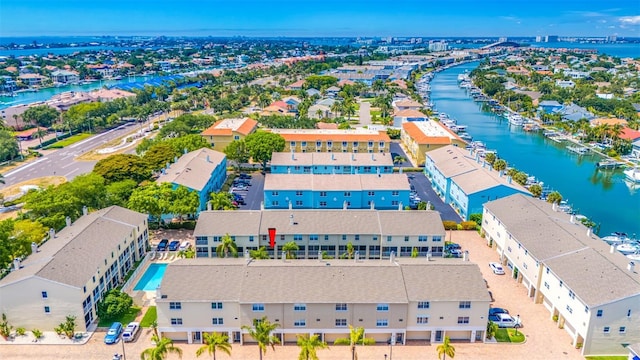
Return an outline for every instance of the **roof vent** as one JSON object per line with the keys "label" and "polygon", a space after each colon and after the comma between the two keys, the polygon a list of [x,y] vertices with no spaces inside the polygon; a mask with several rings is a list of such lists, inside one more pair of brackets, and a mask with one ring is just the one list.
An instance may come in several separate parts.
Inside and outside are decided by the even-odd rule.
{"label": "roof vent", "polygon": [[627,268],[630,272],[634,272],[635,267],[635,263],[632,261],[630,263],[629,261]]}

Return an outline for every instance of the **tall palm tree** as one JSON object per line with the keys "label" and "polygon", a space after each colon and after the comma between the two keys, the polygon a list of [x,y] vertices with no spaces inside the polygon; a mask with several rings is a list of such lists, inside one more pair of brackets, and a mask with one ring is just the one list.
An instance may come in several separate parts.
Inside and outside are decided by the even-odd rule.
{"label": "tall palm tree", "polygon": [[355,328],[351,325],[349,325],[350,332],[349,334],[349,338],[339,338],[334,341],[334,345],[349,345],[351,352],[352,356],[352,360],[358,360],[356,349],[356,345],[359,344],[366,345],[371,344],[376,342],[372,339],[366,339],[365,336],[363,327],[359,327]]}
{"label": "tall palm tree", "polygon": [[326,342],[320,340],[318,335],[311,335],[306,334],[302,335],[297,335],[297,344],[301,349],[298,359],[301,360],[318,360],[317,349],[326,349],[328,346]]}
{"label": "tall palm tree", "polygon": [[214,332],[212,333],[203,333],[203,341],[205,345],[197,349],[196,356],[200,356],[206,351],[212,356],[213,360],[216,360],[216,351],[218,350],[227,354],[227,355],[231,355],[231,350],[232,346],[229,342],[228,334]]}
{"label": "tall palm tree", "polygon": [[151,341],[155,342],[155,347],[145,349],[140,356],[141,360],[162,360],[166,359],[169,353],[173,353],[177,354],[182,359],[182,349],[174,346],[172,340],[168,338],[163,337],[159,338],[155,336],[153,336]]}
{"label": "tall palm tree", "polygon": [[285,253],[286,260],[287,259],[295,259],[296,257],[296,253],[299,249],[299,247],[294,241],[290,241],[283,245],[282,249]]}
{"label": "tall palm tree", "polygon": [[280,342],[279,338],[272,334],[273,331],[281,325],[272,323],[265,316],[260,319],[253,319],[253,327],[246,326],[242,326],[242,329],[246,330],[253,339],[257,341],[259,349],[259,359],[262,360],[263,356],[267,351],[267,346],[271,346],[272,350],[275,351],[275,344],[279,344]]}
{"label": "tall palm tree", "polygon": [[223,258],[229,257],[230,252],[234,257],[238,254],[237,246],[235,242],[228,233],[222,237],[221,244],[217,246],[216,251],[218,257]]}
{"label": "tall palm tree", "polygon": [[445,336],[444,341],[441,345],[437,346],[438,358],[440,359],[442,356],[442,360],[445,360],[447,355],[451,358],[454,358],[455,354],[455,349],[450,343],[450,338],[447,336]]}

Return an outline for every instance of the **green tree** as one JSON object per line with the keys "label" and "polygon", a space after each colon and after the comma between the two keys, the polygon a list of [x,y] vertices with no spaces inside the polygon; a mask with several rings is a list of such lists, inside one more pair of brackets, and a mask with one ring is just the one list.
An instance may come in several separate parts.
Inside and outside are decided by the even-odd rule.
{"label": "green tree", "polygon": [[177,354],[182,359],[182,349],[179,348],[173,345],[173,343],[171,339],[164,337],[158,338],[156,335],[152,336],[152,340],[155,344],[155,347],[145,349],[140,356],[141,360],[162,360],[166,359],[169,353],[173,353]]}
{"label": "green tree", "polygon": [[506,161],[502,159],[495,160],[492,166],[495,170],[499,171],[501,170],[505,170],[507,166],[507,162]]}
{"label": "green tree", "polygon": [[541,185],[537,184],[534,184],[529,187],[529,190],[534,197],[536,198],[540,198],[541,195],[543,190]]}
{"label": "green tree", "polygon": [[67,338],[71,339],[75,335],[76,321],[76,317],[74,316],[69,315],[65,317],[65,321],[58,326],[59,330],[67,336]]}
{"label": "green tree", "polygon": [[229,257],[229,252],[234,257],[236,257],[238,252],[237,246],[235,242],[231,236],[227,233],[222,237],[221,242],[216,249],[217,256],[220,258],[225,258]]}
{"label": "green tree", "polygon": [[181,185],[173,190],[171,198],[171,202],[169,206],[169,209],[172,214],[178,215],[181,222],[184,219],[185,215],[196,214],[200,206],[200,198],[197,192],[191,191],[186,187]]}
{"label": "green tree", "polygon": [[98,317],[104,320],[112,320],[120,318],[123,315],[130,309],[133,304],[133,299],[128,294],[117,289],[112,289],[107,293],[103,299],[98,305]]}
{"label": "green tree", "polygon": [[224,150],[225,155],[229,161],[233,161],[236,165],[237,170],[239,171],[241,164],[247,163],[249,161],[250,155],[245,142],[242,138],[239,140],[235,140],[228,145]]}
{"label": "green tree", "polygon": [[15,157],[19,155],[19,145],[17,140],[9,130],[7,129],[0,128],[0,161],[5,161],[14,159]]}
{"label": "green tree", "polygon": [[328,348],[327,342],[322,341],[317,334],[313,335],[304,334],[302,335],[297,335],[297,344],[301,349],[298,360],[319,360],[317,353],[317,349],[324,349]]}
{"label": "green tree", "polygon": [[232,210],[236,208],[233,204],[233,197],[230,193],[226,192],[217,192],[215,193],[211,193],[209,202],[212,210]]}
{"label": "green tree", "polygon": [[167,142],[162,142],[157,144],[150,147],[144,154],[141,159],[141,160],[145,165],[148,172],[152,170],[156,171],[161,169],[167,166],[167,164],[173,163],[176,156],[177,156],[181,153],[177,151]]}
{"label": "green tree", "polygon": [[346,252],[341,255],[341,258],[346,259],[353,259],[355,251],[355,249],[352,242],[350,240],[346,245]]}
{"label": "green tree", "polygon": [[263,246],[255,250],[250,250],[250,257],[253,259],[269,259],[269,255],[267,250],[265,246]]}
{"label": "green tree", "polygon": [[369,345],[375,343],[375,339],[369,339],[365,338],[364,331],[364,327],[357,327],[355,328],[351,325],[349,325],[350,332],[348,338],[339,338],[334,341],[334,345],[349,345],[351,352],[352,356],[352,360],[358,360],[356,349],[356,345],[360,344],[363,345]]}
{"label": "green tree", "polygon": [[546,201],[550,203],[554,203],[559,204],[562,200],[563,199],[561,194],[555,190],[547,195],[547,197]]}
{"label": "green tree", "polygon": [[161,215],[170,213],[169,212],[172,188],[171,184],[165,183],[159,185],[155,183],[150,183],[145,186],[136,188],[131,195],[128,202],[128,208],[140,212],[148,214],[155,217],[160,225],[161,221]]}
{"label": "green tree", "polygon": [[453,358],[455,357],[455,350],[454,346],[450,344],[450,338],[446,335],[442,344],[437,346],[438,359],[442,358],[442,360],[446,359],[446,356],[450,356],[448,357]]}
{"label": "green tree", "polygon": [[397,165],[407,161],[407,159],[405,157],[398,155],[393,158],[393,161],[396,166]]}
{"label": "green tree", "polygon": [[487,324],[486,337],[487,339],[491,339],[494,338],[499,328],[497,324],[490,320]]}
{"label": "green tree", "polygon": [[203,353],[207,352],[212,356],[213,360],[216,360],[216,351],[220,351],[226,353],[227,355],[231,355],[231,350],[232,346],[229,342],[228,334],[214,332],[212,333],[203,333],[203,341],[204,345],[197,349],[196,356],[200,357]]}
{"label": "green tree", "polygon": [[266,171],[266,165],[271,159],[272,154],[275,152],[281,152],[285,147],[285,141],[283,137],[278,134],[260,131],[248,135],[245,139],[246,147],[253,161],[260,162],[262,165],[264,171]]}
{"label": "green tree", "polygon": [[280,325],[269,321],[266,316],[265,316],[260,319],[253,319],[253,327],[246,326],[242,326],[242,329],[246,330],[253,339],[258,343],[259,351],[259,359],[262,360],[263,356],[267,351],[267,347],[270,346],[274,352],[275,350],[275,345],[280,343],[279,338],[272,334],[274,330],[278,328]]}
{"label": "green tree", "polygon": [[126,179],[121,181],[113,182],[106,186],[106,202],[107,206],[115,205],[123,207],[127,207],[127,203],[129,198],[138,185],[136,181],[130,179]]}
{"label": "green tree", "polygon": [[94,167],[93,172],[101,176],[109,183],[130,179],[138,183],[151,178],[151,171],[143,159],[138,156],[130,154],[115,154],[103,159],[99,160]]}
{"label": "green tree", "polygon": [[298,249],[299,251],[299,246],[294,242],[296,241],[292,241],[285,243],[282,248],[282,250],[285,254],[286,259],[295,259],[297,254]]}
{"label": "green tree", "polygon": [[493,164],[497,159],[495,154],[490,152],[485,154],[485,160],[488,164],[493,165]]}
{"label": "green tree", "polygon": [[6,340],[10,335],[13,328],[13,326],[8,322],[7,317],[5,313],[2,313],[2,320],[0,323],[0,336],[1,336]]}
{"label": "green tree", "polygon": [[59,116],[59,112],[55,109],[47,105],[40,105],[38,106],[30,107],[22,114],[22,118],[24,122],[30,123],[36,126],[48,128],[57,120]]}

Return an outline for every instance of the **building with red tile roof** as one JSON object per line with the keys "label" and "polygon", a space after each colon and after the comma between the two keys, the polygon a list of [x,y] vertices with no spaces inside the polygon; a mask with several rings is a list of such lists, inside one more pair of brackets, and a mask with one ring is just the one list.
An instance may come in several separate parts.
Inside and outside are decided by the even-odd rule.
{"label": "building with red tile roof", "polygon": [[258,122],[250,118],[239,119],[238,117],[233,119],[226,119],[220,120],[202,132],[201,135],[211,144],[212,148],[218,151],[223,151],[232,141],[244,139],[248,135],[254,132],[257,128]]}
{"label": "building with red tile roof", "polygon": [[434,121],[417,121],[413,122],[406,122],[402,124],[401,135],[401,140],[404,145],[408,155],[412,157],[414,161],[417,165],[423,165],[425,161],[425,153],[445,146],[452,145],[464,148],[467,144],[459,136],[438,122]]}

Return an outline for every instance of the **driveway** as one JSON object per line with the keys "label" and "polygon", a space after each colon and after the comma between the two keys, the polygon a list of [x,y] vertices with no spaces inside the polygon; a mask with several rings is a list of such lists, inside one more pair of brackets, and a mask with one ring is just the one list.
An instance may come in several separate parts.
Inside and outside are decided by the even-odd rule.
{"label": "driveway", "polygon": [[371,114],[370,110],[372,105],[368,102],[359,102],[359,121],[360,125],[365,126],[367,126],[371,124]]}
{"label": "driveway", "polygon": [[400,144],[394,141],[390,141],[390,152],[393,158],[397,156],[401,156],[408,160],[403,162],[398,164],[394,164],[395,166],[404,167],[413,167],[413,165],[408,161],[409,158],[404,151],[400,145]]}
{"label": "driveway", "polygon": [[409,181],[414,187],[422,201],[429,202],[434,206],[436,211],[440,212],[442,220],[449,220],[457,222],[461,221],[460,216],[455,212],[451,206],[443,202],[433,189],[429,180],[423,173],[411,173],[415,177]]}
{"label": "driveway", "polygon": [[[248,191],[244,192],[245,196],[245,205],[240,205],[239,209],[244,210],[260,210],[260,205],[264,198],[264,192],[263,194],[265,176],[259,171],[249,173],[252,177],[251,182],[251,186],[248,187]],[[244,194],[241,191],[240,194]]]}

